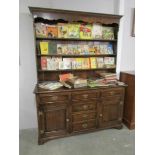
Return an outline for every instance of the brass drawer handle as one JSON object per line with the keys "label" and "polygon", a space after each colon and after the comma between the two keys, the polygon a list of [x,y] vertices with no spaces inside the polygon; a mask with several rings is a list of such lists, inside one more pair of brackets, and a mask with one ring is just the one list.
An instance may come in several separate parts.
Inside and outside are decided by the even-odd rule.
{"label": "brass drawer handle", "polygon": [[40,134],[43,134],[44,132],[44,130],[40,130]]}
{"label": "brass drawer handle", "polygon": [[52,96],[52,98],[51,96],[52,100],[57,100],[59,98],[56,96]]}
{"label": "brass drawer handle", "polygon": [[88,125],[85,123],[86,124],[82,124],[83,129],[84,128],[87,128]]}
{"label": "brass drawer handle", "polygon": [[83,105],[83,109],[87,109],[88,107],[88,105]]}
{"label": "brass drawer handle", "polygon": [[88,98],[88,94],[84,94],[83,96],[84,98]]}
{"label": "brass drawer handle", "polygon": [[84,119],[85,118],[89,116],[87,114],[83,114]]}
{"label": "brass drawer handle", "polygon": [[116,92],[112,91],[111,90],[110,95],[114,95],[114,93]]}
{"label": "brass drawer handle", "polygon": [[119,119],[118,117],[118,121],[122,121],[122,120],[121,116]]}
{"label": "brass drawer handle", "polygon": [[44,115],[43,114],[43,112],[39,111],[38,114],[40,116]]}
{"label": "brass drawer handle", "polygon": [[69,122],[69,119],[66,119],[66,122]]}
{"label": "brass drawer handle", "polygon": [[101,114],[98,116],[102,117],[104,115]]}
{"label": "brass drawer handle", "polygon": [[123,101],[120,101],[120,105],[123,105]]}

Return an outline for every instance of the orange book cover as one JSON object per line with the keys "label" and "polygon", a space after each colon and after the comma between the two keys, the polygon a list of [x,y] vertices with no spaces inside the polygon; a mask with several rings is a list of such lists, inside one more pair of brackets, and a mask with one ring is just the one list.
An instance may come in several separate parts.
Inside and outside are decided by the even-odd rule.
{"label": "orange book cover", "polygon": [[46,32],[48,37],[51,38],[57,38],[58,36],[58,29],[56,25],[46,25]]}

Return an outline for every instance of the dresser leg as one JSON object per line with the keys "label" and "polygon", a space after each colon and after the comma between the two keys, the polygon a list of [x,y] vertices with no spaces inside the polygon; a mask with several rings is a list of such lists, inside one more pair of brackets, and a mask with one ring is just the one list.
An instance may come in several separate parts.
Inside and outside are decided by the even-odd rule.
{"label": "dresser leg", "polygon": [[123,125],[122,124],[116,127],[114,127],[114,129],[118,129],[119,130],[123,128]]}
{"label": "dresser leg", "polygon": [[45,142],[43,140],[39,139],[38,140],[38,145],[43,145]]}

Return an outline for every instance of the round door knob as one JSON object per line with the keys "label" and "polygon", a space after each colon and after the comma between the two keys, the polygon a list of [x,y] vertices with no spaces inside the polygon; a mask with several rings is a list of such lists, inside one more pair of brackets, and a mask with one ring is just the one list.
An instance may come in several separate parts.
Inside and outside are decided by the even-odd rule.
{"label": "round door knob", "polygon": [[88,105],[83,105],[83,108],[86,109],[88,108]]}
{"label": "round door knob", "polygon": [[104,115],[101,114],[98,116],[102,117]]}

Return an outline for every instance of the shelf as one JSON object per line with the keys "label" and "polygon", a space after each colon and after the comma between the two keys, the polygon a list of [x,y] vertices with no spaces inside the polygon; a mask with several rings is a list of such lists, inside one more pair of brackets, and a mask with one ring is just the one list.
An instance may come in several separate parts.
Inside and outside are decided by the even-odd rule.
{"label": "shelf", "polygon": [[39,69],[38,72],[59,72],[72,71],[91,71],[104,70],[109,70],[116,69],[116,67],[112,67],[114,68],[103,68],[89,69],[73,69],[59,70],[43,70]]}
{"label": "shelf", "polygon": [[93,55],[67,55],[53,54],[44,55],[46,54],[42,55],[44,54],[37,54],[38,57],[44,56],[49,57],[55,56],[58,57],[116,57],[116,54],[107,54]]}
{"label": "shelf", "polygon": [[107,42],[117,42],[117,39],[111,40],[97,39],[87,39],[73,38],[44,38],[36,37],[36,40],[49,40],[62,41],[94,41]]}

